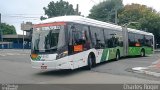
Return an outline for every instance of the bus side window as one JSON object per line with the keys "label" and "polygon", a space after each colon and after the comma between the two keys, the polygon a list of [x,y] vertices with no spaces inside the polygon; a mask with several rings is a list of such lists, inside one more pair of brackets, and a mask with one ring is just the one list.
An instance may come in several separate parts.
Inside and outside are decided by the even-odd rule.
{"label": "bus side window", "polygon": [[111,48],[116,47],[117,42],[116,33],[112,31],[111,31],[107,34],[109,34],[108,43],[108,47]]}
{"label": "bus side window", "polygon": [[83,37],[83,33],[85,33],[81,30],[80,26],[76,25],[73,26],[72,25],[69,33],[69,38],[70,36],[69,41],[69,45],[78,45],[84,43],[85,39],[85,37]]}
{"label": "bus side window", "polygon": [[153,41],[152,40],[154,39],[152,38],[154,37],[145,35],[145,46],[150,47],[152,47]]}
{"label": "bus side window", "polygon": [[87,26],[84,26],[82,25],[77,24],[73,26],[72,25],[69,33],[69,49],[75,52],[79,52],[90,49],[89,34],[88,30],[89,30]]}
{"label": "bus side window", "polygon": [[68,32],[69,36],[68,34],[69,38],[69,45],[73,45],[73,41],[72,43],[73,39],[72,32],[74,31],[75,27],[73,26],[69,26],[69,34]]}
{"label": "bus side window", "polygon": [[129,46],[135,46],[135,35],[136,34],[129,32],[128,37],[129,42]]}
{"label": "bus side window", "polygon": [[103,29],[98,27],[93,27],[89,28],[91,29],[91,34],[92,46],[96,48],[97,49],[104,49],[105,48],[105,44],[104,37]]}
{"label": "bus side window", "polygon": [[85,41],[84,46],[84,50],[87,50],[91,48],[91,42],[89,38],[89,32],[87,28],[89,27],[85,28],[86,27],[83,28],[84,32]]}

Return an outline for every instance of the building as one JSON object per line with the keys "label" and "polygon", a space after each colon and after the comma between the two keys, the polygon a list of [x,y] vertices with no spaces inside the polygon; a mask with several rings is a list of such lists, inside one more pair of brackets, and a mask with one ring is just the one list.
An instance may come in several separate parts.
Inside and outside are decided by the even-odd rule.
{"label": "building", "polygon": [[[31,47],[31,38],[32,28],[33,24],[30,22],[25,22],[27,23],[22,23],[21,26],[21,30],[23,30],[23,35],[3,35],[0,37],[4,39],[0,39],[2,40],[0,43],[0,49],[30,49]],[[24,35],[24,32],[26,32],[26,35]]]}
{"label": "building", "polygon": [[[2,38],[3,38],[3,42],[0,42],[0,49],[3,49],[1,48],[6,49],[24,49],[22,48],[26,49],[30,49],[31,47],[31,38],[29,36],[25,35],[3,35]],[[23,44],[23,39],[24,41],[24,47]]]}

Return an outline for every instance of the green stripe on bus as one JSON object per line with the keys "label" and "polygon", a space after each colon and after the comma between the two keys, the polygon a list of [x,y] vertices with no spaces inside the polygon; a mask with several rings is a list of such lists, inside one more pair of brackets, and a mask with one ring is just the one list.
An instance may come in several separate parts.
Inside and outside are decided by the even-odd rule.
{"label": "green stripe on bus", "polygon": [[101,61],[102,62],[108,60],[109,54],[109,49],[104,49],[102,54]]}
{"label": "green stripe on bus", "polygon": [[104,49],[102,54],[101,61],[101,62],[109,60],[114,59],[116,54],[116,48],[106,48],[108,49]]}

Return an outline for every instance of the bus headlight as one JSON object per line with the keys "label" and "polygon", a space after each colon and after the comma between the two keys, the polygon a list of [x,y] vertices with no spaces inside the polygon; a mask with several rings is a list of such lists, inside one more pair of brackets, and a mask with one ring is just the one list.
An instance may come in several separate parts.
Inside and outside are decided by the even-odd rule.
{"label": "bus headlight", "polygon": [[61,53],[56,56],[56,59],[59,59],[68,55],[68,51],[65,51]]}
{"label": "bus headlight", "polygon": [[34,59],[36,59],[38,56],[38,54],[31,54],[31,58]]}

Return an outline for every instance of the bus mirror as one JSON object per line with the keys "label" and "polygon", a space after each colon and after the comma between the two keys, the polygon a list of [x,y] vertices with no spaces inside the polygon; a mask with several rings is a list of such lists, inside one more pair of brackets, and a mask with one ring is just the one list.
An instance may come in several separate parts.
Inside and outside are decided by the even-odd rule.
{"label": "bus mirror", "polygon": [[79,52],[83,51],[83,45],[74,45],[74,52]]}

